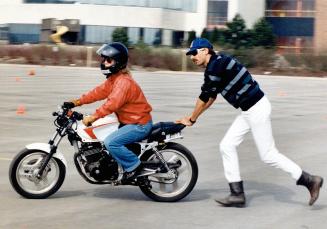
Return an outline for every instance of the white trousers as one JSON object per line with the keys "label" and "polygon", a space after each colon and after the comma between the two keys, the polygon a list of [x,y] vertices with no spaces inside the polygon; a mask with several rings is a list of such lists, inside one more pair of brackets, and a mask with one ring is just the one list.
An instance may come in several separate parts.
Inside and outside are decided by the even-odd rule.
{"label": "white trousers", "polygon": [[274,167],[279,168],[291,174],[294,179],[298,180],[302,173],[302,169],[295,163],[280,153],[276,148],[272,132],[271,123],[271,105],[266,96],[265,96],[247,111],[243,111],[235,120],[227,132],[220,144],[220,149],[222,156],[223,164],[226,178],[229,183],[234,182],[238,182],[242,180],[240,175],[237,147],[243,141],[246,134],[251,131],[262,161]]}

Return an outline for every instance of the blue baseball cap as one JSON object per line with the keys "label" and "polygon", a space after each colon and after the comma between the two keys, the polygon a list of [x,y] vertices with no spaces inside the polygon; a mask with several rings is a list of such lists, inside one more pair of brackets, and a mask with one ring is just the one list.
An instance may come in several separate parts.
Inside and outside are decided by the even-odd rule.
{"label": "blue baseball cap", "polygon": [[187,50],[186,55],[190,55],[195,52],[195,50],[203,48],[213,49],[213,47],[211,43],[205,38],[197,38],[193,40],[188,51]]}

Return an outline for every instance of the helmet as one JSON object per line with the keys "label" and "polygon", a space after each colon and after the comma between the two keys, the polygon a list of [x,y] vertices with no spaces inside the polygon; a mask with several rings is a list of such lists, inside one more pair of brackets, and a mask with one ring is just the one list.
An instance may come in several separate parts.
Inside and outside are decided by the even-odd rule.
{"label": "helmet", "polygon": [[118,72],[119,70],[123,69],[127,66],[128,58],[128,50],[125,45],[119,42],[112,42],[114,43],[106,44],[102,45],[97,51],[96,53],[100,56],[104,58],[110,58],[114,60],[115,60],[115,62],[112,66],[108,67],[105,66],[104,63],[105,60],[102,61],[100,66],[102,73],[108,77],[113,74]]}

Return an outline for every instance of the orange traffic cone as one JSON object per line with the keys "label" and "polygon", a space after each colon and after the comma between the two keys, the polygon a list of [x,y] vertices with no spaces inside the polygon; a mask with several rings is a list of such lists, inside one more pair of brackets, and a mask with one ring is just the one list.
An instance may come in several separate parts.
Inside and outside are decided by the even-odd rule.
{"label": "orange traffic cone", "polygon": [[28,73],[29,76],[34,76],[35,74],[35,70],[33,69],[31,69]]}
{"label": "orange traffic cone", "polygon": [[287,93],[283,91],[279,91],[278,94],[278,96],[285,97],[283,96],[287,96]]}
{"label": "orange traffic cone", "polygon": [[26,110],[24,105],[19,105],[16,111],[17,116],[18,115],[22,115],[25,114]]}

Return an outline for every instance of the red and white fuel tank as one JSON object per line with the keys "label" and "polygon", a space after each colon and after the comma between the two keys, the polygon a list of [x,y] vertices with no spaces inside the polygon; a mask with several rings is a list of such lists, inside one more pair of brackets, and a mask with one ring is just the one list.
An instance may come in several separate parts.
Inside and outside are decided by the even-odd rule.
{"label": "red and white fuel tank", "polygon": [[81,137],[83,142],[93,142],[104,141],[105,138],[113,132],[117,130],[119,125],[118,118],[114,115],[109,115],[95,121],[92,125],[88,127],[84,125],[82,121],[78,121],[77,124],[77,132],[80,137]]}

